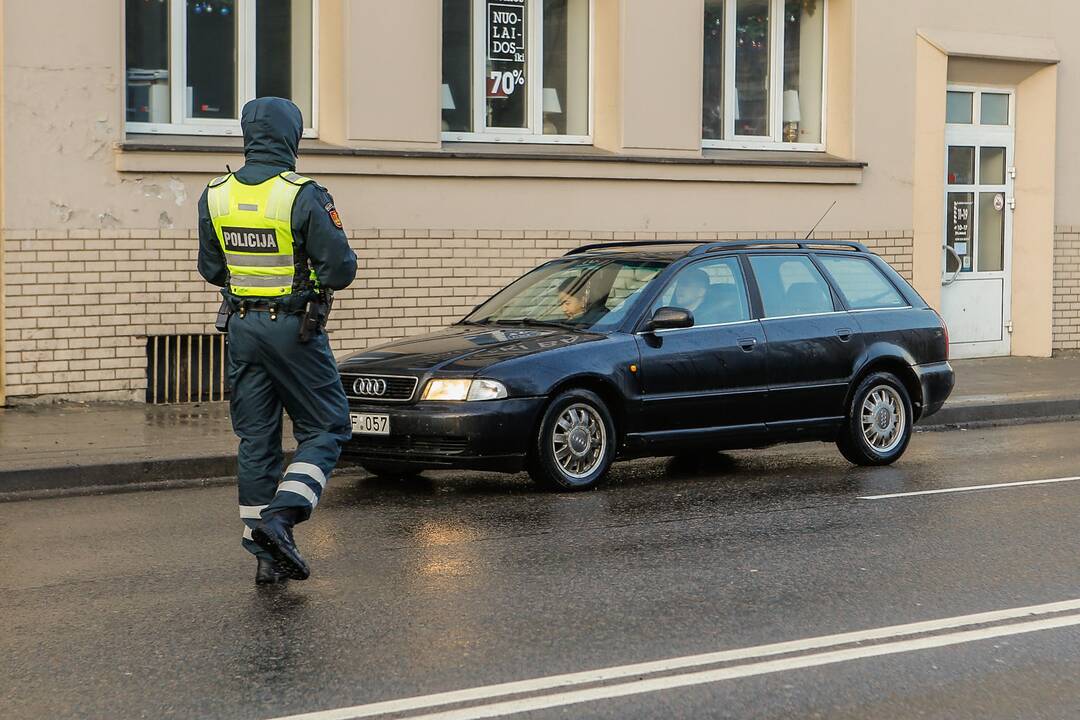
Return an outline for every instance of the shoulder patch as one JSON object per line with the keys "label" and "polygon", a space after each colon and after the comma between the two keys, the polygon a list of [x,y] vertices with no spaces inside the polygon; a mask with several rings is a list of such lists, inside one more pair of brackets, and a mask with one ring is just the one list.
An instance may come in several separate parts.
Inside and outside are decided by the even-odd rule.
{"label": "shoulder patch", "polygon": [[338,212],[332,200],[325,204],[324,208],[331,220],[338,229],[344,229]]}
{"label": "shoulder patch", "polygon": [[226,175],[215,178],[209,182],[208,187],[217,187],[225,183],[233,175],[228,174]]}
{"label": "shoulder patch", "polygon": [[289,171],[281,173],[280,177],[290,183],[296,185],[302,186],[313,181],[312,179],[300,175],[294,172]]}

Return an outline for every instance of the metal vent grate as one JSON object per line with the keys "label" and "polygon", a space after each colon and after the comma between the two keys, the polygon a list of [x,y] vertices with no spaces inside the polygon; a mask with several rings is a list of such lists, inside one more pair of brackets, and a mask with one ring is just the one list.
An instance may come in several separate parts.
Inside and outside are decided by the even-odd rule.
{"label": "metal vent grate", "polygon": [[229,395],[227,372],[227,336],[223,334],[206,335],[182,335],[152,336],[147,338],[147,358],[148,378],[146,402],[152,404],[163,404],[226,401]]}

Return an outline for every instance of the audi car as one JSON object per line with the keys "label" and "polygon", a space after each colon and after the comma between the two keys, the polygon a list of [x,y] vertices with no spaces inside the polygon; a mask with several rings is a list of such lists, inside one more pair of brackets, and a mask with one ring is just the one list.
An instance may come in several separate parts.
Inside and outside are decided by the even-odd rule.
{"label": "audi car", "polygon": [[583,246],[524,275],[448,328],[365,350],[340,361],[339,370],[350,405],[353,435],[344,452],[375,475],[402,476],[440,467],[529,473],[541,486],[562,490],[589,489],[602,481],[616,459],[759,447],[791,441],[833,441],[846,459],[861,466],[893,464],[907,449],[914,424],[940,410],[954,386],[946,327],[940,316],[885,262],[859,243],[810,241],[705,243],[629,242]]}

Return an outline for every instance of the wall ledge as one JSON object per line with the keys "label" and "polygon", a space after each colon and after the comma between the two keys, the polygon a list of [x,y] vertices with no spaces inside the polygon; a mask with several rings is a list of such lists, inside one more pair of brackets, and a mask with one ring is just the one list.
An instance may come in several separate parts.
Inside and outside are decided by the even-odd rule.
{"label": "wall ledge", "polygon": [[[404,150],[348,148],[310,140],[301,143],[301,170],[312,174],[441,177],[605,179],[712,182],[760,182],[816,184],[859,184],[867,163],[816,152],[705,150],[700,157],[665,157],[617,154],[585,146],[533,146],[529,148],[496,144],[446,143],[441,150]],[[148,173],[219,173],[227,163],[238,166],[243,147],[237,139],[130,136],[116,147],[116,167],[119,172]]]}

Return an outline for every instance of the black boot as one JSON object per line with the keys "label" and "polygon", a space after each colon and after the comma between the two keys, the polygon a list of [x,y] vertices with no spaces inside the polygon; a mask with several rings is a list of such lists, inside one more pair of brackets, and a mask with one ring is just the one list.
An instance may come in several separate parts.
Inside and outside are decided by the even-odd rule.
{"label": "black boot", "polygon": [[289,579],[286,575],[278,571],[276,564],[271,558],[264,556],[258,556],[258,562],[255,580],[256,585],[265,585],[281,583]]}
{"label": "black boot", "polygon": [[308,566],[295,545],[292,529],[298,519],[294,512],[282,511],[263,518],[252,531],[252,540],[273,557],[278,573],[295,580],[306,580],[310,574]]}

